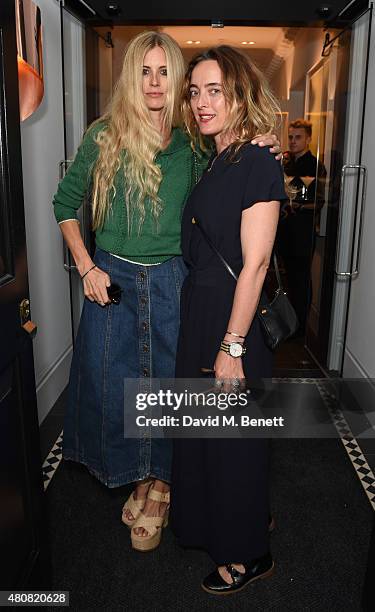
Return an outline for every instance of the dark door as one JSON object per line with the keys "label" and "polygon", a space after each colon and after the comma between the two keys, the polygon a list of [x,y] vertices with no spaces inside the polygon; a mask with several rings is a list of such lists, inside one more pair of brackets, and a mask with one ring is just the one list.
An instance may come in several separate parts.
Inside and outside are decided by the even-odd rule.
{"label": "dark door", "polygon": [[48,588],[48,575],[47,550],[43,535],[46,526],[43,521],[43,487],[33,361],[32,336],[35,330],[30,318],[22,179],[20,140],[16,41],[15,30],[14,0],[2,0],[0,8],[0,275],[0,520],[1,589],[21,588]]}

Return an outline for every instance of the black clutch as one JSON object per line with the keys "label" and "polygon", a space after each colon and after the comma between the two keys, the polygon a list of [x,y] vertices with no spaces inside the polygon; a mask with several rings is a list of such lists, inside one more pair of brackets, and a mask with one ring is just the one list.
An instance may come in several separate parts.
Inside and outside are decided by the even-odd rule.
{"label": "black clutch", "polygon": [[[296,313],[288,298],[287,294],[284,290],[282,284],[276,255],[274,252],[273,259],[275,272],[277,280],[278,286],[272,301],[267,300],[264,291],[257,309],[256,314],[260,323],[266,345],[273,351],[283,341],[292,336],[297,330],[299,325]],[[219,258],[227,270],[235,280],[239,279],[231,267],[214,245],[203,228],[200,225],[195,218],[194,222],[200,230],[203,236],[211,248]]]}

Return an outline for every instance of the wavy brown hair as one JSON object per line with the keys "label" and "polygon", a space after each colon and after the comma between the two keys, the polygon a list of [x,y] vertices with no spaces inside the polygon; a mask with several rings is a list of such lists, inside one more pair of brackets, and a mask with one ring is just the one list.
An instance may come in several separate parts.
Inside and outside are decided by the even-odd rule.
{"label": "wavy brown hair", "polygon": [[235,135],[235,140],[232,153],[230,157],[232,160],[242,145],[258,134],[265,134],[276,130],[278,123],[279,103],[273,94],[267,81],[261,72],[252,61],[235,48],[226,45],[211,48],[205,52],[197,55],[190,61],[184,80],[182,96],[182,114],[188,132],[192,140],[202,148],[206,147],[205,139],[201,136],[190,105],[190,90],[191,76],[194,69],[200,62],[211,60],[216,61],[221,69],[223,93],[227,104],[228,114],[224,128],[224,132]]}

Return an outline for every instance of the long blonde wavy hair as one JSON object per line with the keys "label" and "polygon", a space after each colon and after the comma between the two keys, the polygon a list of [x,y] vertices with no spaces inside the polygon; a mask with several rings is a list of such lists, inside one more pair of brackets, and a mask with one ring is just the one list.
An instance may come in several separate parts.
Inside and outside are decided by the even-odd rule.
{"label": "long blonde wavy hair", "polygon": [[125,200],[128,224],[128,231],[130,235],[134,211],[138,209],[139,216],[138,233],[140,232],[146,213],[145,204],[146,198],[150,199],[152,216],[157,224],[162,208],[162,203],[157,195],[162,177],[160,168],[155,162],[156,154],[162,149],[162,134],[154,126],[142,92],[143,66],[144,58],[147,52],[157,46],[163,49],[166,55],[167,77],[167,91],[165,107],[162,112],[162,131],[169,134],[174,126],[181,125],[180,106],[181,90],[185,69],[181,51],[176,42],[166,34],[153,31],[146,31],[132,39],[126,49],[121,74],[116,84],[112,99],[105,113],[94,123],[105,122],[104,128],[98,133],[96,141],[99,146],[99,155],[93,170],[92,208],[93,230],[101,228],[109,211],[116,192],[114,181],[116,173],[122,168],[125,175]]}
{"label": "long blonde wavy hair", "polygon": [[188,132],[192,140],[204,148],[207,144],[201,135],[190,106],[190,90],[191,76],[194,69],[200,62],[208,60],[216,60],[221,70],[223,92],[228,108],[227,118],[224,127],[224,133],[233,134],[235,139],[229,159],[233,161],[238,151],[243,144],[252,140],[255,135],[259,134],[274,133],[278,124],[279,103],[272,93],[267,81],[261,72],[250,59],[234,48],[224,45],[212,48],[203,53],[196,55],[189,64],[184,80],[182,96],[182,115]]}

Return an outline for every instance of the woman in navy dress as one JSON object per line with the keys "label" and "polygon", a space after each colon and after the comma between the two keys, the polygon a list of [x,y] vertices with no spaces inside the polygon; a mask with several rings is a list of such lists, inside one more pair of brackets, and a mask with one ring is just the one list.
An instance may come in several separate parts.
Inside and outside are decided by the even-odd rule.
{"label": "woman in navy dress", "polygon": [[[186,123],[192,136],[202,145],[202,136],[214,139],[218,151],[189,198],[184,210],[182,225],[182,251],[189,270],[181,294],[181,324],[177,354],[176,378],[197,378],[202,376],[202,369],[214,369],[217,386],[229,379],[234,389],[240,380],[272,377],[272,354],[265,344],[258,321],[254,316],[259,301],[273,246],[279,215],[279,202],[286,197],[281,166],[269,151],[250,144],[254,135],[274,129],[278,106],[261,74],[239,51],[223,45],[198,56],[190,64],[185,83],[183,104]],[[234,593],[251,581],[271,575],[273,568],[273,561],[269,550],[268,452],[266,439],[211,439],[175,439],[173,459],[171,523],[181,545],[204,548],[216,563],[217,569],[203,580],[202,587],[211,594]],[[207,241],[200,227],[239,276],[236,283]]]}

